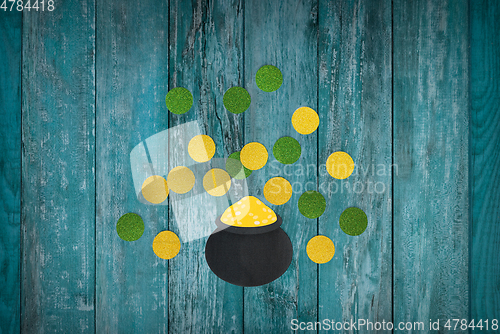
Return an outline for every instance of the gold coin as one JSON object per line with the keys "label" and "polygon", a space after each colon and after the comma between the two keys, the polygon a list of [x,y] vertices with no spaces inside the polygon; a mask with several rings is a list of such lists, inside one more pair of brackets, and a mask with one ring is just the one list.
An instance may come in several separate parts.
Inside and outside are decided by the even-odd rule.
{"label": "gold coin", "polygon": [[203,184],[204,188],[210,195],[218,197],[223,195],[227,193],[227,192],[231,186],[231,179],[228,173],[221,169],[215,168],[208,171],[205,175],[203,179]]}
{"label": "gold coin", "polygon": [[159,257],[163,259],[171,259],[175,257],[179,253],[181,246],[180,241],[178,237],[174,232],[168,231],[162,231],[155,237],[152,246],[154,253]]}
{"label": "gold coin", "polygon": [[265,185],[263,190],[266,200],[272,204],[279,205],[285,204],[291,198],[292,194],[292,187],[289,181],[281,177],[274,177],[267,181]]}
{"label": "gold coin", "polygon": [[299,133],[305,135],[309,134],[313,132],[318,128],[319,124],[319,117],[317,113],[312,109],[308,107],[301,107],[296,110],[292,116],[292,124],[295,130]]}
{"label": "gold coin", "polygon": [[350,155],[342,151],[338,151],[331,154],[327,160],[326,164],[326,168],[329,174],[333,177],[337,179],[345,179],[353,173],[354,169],[354,162]]}
{"label": "gold coin", "polygon": [[192,159],[198,162],[205,162],[210,160],[213,156],[215,152],[216,147],[214,141],[210,136],[204,135],[197,135],[191,139],[188,145],[188,152]]}
{"label": "gold coin", "polygon": [[195,183],[195,177],[193,172],[188,168],[184,166],[179,166],[172,169],[169,173],[167,177],[167,182],[169,189],[178,194],[183,194],[189,192],[193,187]]}
{"label": "gold coin", "polygon": [[154,175],[147,178],[143,183],[141,189],[144,198],[150,203],[157,204],[161,203],[166,200],[169,193],[169,190],[167,185],[167,181],[162,177],[158,175]]}
{"label": "gold coin", "polygon": [[327,237],[322,235],[319,235],[312,238],[308,243],[306,249],[309,258],[314,262],[319,264],[323,264],[329,262],[333,257],[335,252],[335,248],[332,240]]}
{"label": "gold coin", "polygon": [[268,154],[267,150],[264,145],[257,142],[251,142],[244,146],[240,153],[240,160],[243,166],[251,170],[256,170],[260,169],[266,165],[268,158]]}

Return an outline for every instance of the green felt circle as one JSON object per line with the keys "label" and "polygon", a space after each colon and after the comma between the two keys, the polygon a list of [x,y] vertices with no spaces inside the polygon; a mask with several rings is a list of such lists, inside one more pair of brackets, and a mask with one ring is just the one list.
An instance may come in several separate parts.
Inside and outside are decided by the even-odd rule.
{"label": "green felt circle", "polygon": [[226,170],[227,172],[232,178],[237,179],[244,179],[251,175],[252,171],[243,166],[241,162],[240,161],[240,152],[233,152],[228,158],[226,162]]}
{"label": "green felt circle", "polygon": [[134,213],[127,213],[120,217],[117,223],[116,228],[119,237],[126,241],[134,241],[139,239],[142,235],[144,231],[144,223],[141,217]]}
{"label": "green felt circle", "polygon": [[250,95],[246,89],[241,87],[232,87],[226,91],[223,97],[223,103],[226,109],[232,113],[237,114],[242,113],[249,108],[251,101]]}
{"label": "green felt circle", "polygon": [[368,222],[367,217],[363,210],[355,207],[350,207],[343,211],[340,217],[339,223],[342,230],[347,234],[353,236],[357,236],[361,234],[366,230]]}
{"label": "green felt circle", "polygon": [[273,155],[280,163],[285,164],[292,164],[296,162],[300,158],[301,152],[301,146],[299,142],[295,139],[291,137],[282,137],[276,141],[273,147]]}
{"label": "green felt circle", "polygon": [[298,207],[301,214],[308,218],[314,219],[320,217],[324,212],[326,208],[326,201],[322,194],[316,191],[305,191],[300,197],[298,203]]}
{"label": "green felt circle", "polygon": [[272,92],[277,90],[281,86],[283,81],[283,77],[281,71],[277,67],[270,65],[264,65],[257,71],[256,76],[256,83],[258,87],[263,91],[268,92]]}
{"label": "green felt circle", "polygon": [[183,114],[187,112],[191,108],[193,104],[193,97],[191,93],[188,89],[181,87],[171,89],[166,96],[166,106],[172,113],[177,114]]}

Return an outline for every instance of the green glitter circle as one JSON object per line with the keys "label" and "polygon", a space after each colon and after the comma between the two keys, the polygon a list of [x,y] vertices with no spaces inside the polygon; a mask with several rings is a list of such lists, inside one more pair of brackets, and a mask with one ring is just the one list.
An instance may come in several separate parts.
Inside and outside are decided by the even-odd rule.
{"label": "green glitter circle", "polygon": [[228,158],[226,162],[226,170],[231,177],[235,179],[244,179],[251,175],[252,171],[243,166],[241,162],[240,161],[240,152],[233,152]]}
{"label": "green glitter circle", "polygon": [[296,162],[300,158],[301,152],[301,146],[299,142],[295,139],[291,137],[282,137],[276,141],[273,147],[273,155],[280,163],[285,164],[292,164]]}
{"label": "green glitter circle", "polygon": [[322,194],[316,191],[305,191],[300,197],[298,203],[298,207],[301,214],[308,218],[314,219],[320,217],[324,212],[326,208],[326,201]]}
{"label": "green glitter circle", "polygon": [[141,217],[134,213],[127,213],[120,217],[117,223],[116,228],[118,234],[120,238],[126,241],[134,241],[139,239],[142,235],[144,231],[144,223]]}
{"label": "green glitter circle", "polygon": [[166,106],[172,113],[177,114],[183,114],[187,112],[191,108],[193,104],[193,97],[191,93],[188,89],[181,87],[171,89],[166,96]]}
{"label": "green glitter circle", "polygon": [[281,71],[277,67],[270,65],[264,65],[257,71],[256,76],[256,83],[258,87],[263,91],[268,92],[272,92],[277,90],[281,86],[283,81],[283,77]]}
{"label": "green glitter circle", "polygon": [[353,236],[357,236],[361,234],[366,230],[368,222],[367,217],[363,210],[355,207],[350,207],[343,211],[340,217],[339,224],[342,231],[349,235]]}
{"label": "green glitter circle", "polygon": [[249,108],[251,101],[250,95],[246,89],[242,87],[232,87],[226,91],[223,97],[223,103],[226,109],[232,113],[237,114],[243,113],[245,111]]}

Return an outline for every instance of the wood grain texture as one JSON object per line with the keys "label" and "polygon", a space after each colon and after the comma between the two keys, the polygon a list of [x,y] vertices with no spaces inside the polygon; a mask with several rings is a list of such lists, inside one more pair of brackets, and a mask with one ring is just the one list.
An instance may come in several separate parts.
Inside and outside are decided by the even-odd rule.
{"label": "wood grain texture", "polygon": [[0,126],[2,130],[0,134],[0,190],[0,219],[3,223],[2,233],[0,233],[0,284],[2,288],[0,292],[0,333],[10,333],[19,332],[20,328],[20,217],[21,201],[20,197],[21,189],[21,38],[22,14],[18,12],[6,13],[1,12],[2,18],[0,22],[0,53],[3,59],[0,63]]}
{"label": "wood grain texture", "polygon": [[[318,6],[317,1],[288,1],[284,2],[255,0],[245,1],[245,86],[252,98],[251,106],[245,113],[245,144],[254,141],[262,143],[269,152],[268,164],[263,169],[254,171],[248,180],[250,194],[261,199],[283,218],[282,228],[290,237],[294,252],[292,262],[287,271],[278,279],[266,285],[245,289],[245,333],[277,332],[282,333],[291,332],[291,319],[302,321],[317,321],[317,267],[307,256],[305,250],[307,242],[317,233],[317,220],[306,218],[300,214],[297,205],[300,195],[306,190],[316,189],[317,183],[317,134],[301,135],[294,130],[291,123],[291,116],[297,108],[305,106],[317,109],[317,58]],[[281,206],[272,205],[264,199],[263,188],[268,179],[277,176],[285,177],[293,186],[293,195],[287,203]],[[290,136],[298,140],[302,147],[302,155],[295,164],[286,166],[277,162],[272,155],[272,149],[275,141],[284,136]],[[276,66],[283,72],[283,84],[277,91],[269,93],[263,92],[255,84],[255,74],[260,67],[268,64]]]}
{"label": "wood grain texture", "polygon": [[85,333],[94,331],[94,322],[95,182],[94,174],[95,150],[95,139],[94,16],[94,1],[57,1],[55,11],[23,12],[23,29],[22,160],[22,272],[21,331],[25,333],[65,332]]}
{"label": "wood grain texture", "polygon": [[[130,2],[56,0],[54,12],[0,13],[0,120],[3,130],[0,136],[0,215],[4,223],[0,239],[0,333],[139,333],[285,333],[291,331],[291,320],[307,321],[365,319],[372,321],[424,321],[442,319],[440,332],[445,333],[444,318],[499,319],[500,266],[496,257],[500,248],[499,207],[500,122],[498,81],[500,66],[500,4],[491,0],[393,0],[295,0],[282,2],[262,0],[182,0]],[[214,218],[236,199],[248,194],[262,198],[265,181],[274,176],[283,176],[293,184],[294,196],[283,206],[270,206],[281,216],[294,248],[293,264],[281,278],[262,287],[242,288],[221,281],[208,267],[203,254],[207,237],[215,229]],[[269,152],[269,164],[243,181],[234,181],[227,196],[213,198],[205,193],[201,180],[210,167],[224,168],[224,158],[253,140],[264,144]],[[167,175],[169,169],[183,164],[195,171],[196,187],[187,195],[171,194],[163,205],[147,205],[137,191],[137,181],[149,174]],[[338,227],[340,212],[351,206],[361,207],[370,219],[367,231],[359,237],[346,236]],[[319,220],[305,219],[297,209],[298,199],[305,189],[318,189],[327,198],[327,210]],[[356,164],[355,173],[345,181],[333,180],[323,167],[330,153],[339,150],[350,153]],[[337,248],[333,261],[319,266],[310,261],[305,251],[307,242],[318,233],[330,237]],[[162,230],[175,231],[183,243],[179,255],[170,261],[157,258],[151,248],[154,237]],[[197,133],[209,134],[218,146],[211,162],[197,164],[186,154],[189,139]],[[285,168],[271,154],[276,139],[291,135],[303,145],[300,161]],[[145,232],[137,242],[124,242],[116,234],[116,221],[127,212],[137,212],[145,221]],[[320,128],[312,135],[299,135],[291,126],[291,115],[300,106],[310,106],[320,114]],[[252,96],[251,108],[241,115],[230,114],[222,104],[223,93],[232,86],[244,86]],[[169,88],[186,87],[194,94],[194,106],[185,115],[170,114],[164,103]],[[265,64],[275,65],[283,71],[284,84],[277,92],[265,93],[255,85],[255,72]]]}
{"label": "wood grain texture", "polygon": [[498,167],[500,165],[500,87],[498,80],[500,73],[500,3],[496,1],[488,1],[471,1],[471,66],[470,70],[471,106],[471,146],[470,150],[471,165],[472,221],[471,260],[470,266],[471,280],[471,319],[496,319],[500,319],[500,264],[498,260],[498,255],[500,251],[500,176]]}
{"label": "wood grain texture", "polygon": [[[140,202],[134,183],[136,176],[153,167],[147,157],[131,156],[132,150],[151,136],[166,129],[169,125],[165,103],[168,81],[168,3],[154,1],[128,2],[115,2],[97,1],[97,65],[96,69],[97,87],[97,154],[97,167],[96,171],[97,185],[96,268],[97,282],[96,333],[168,333],[168,262],[154,255],[152,243],[156,234],[168,226],[168,210],[166,206],[145,204]],[[145,232],[139,240],[132,242],[124,241],[117,236],[116,224],[121,215],[133,211],[141,216],[145,225]],[[154,166],[157,170],[167,163],[163,161]]]}
{"label": "wood grain texture", "polygon": [[[468,42],[469,20],[467,0],[457,1],[394,1],[394,94],[394,161],[399,171],[394,176],[394,317],[396,324],[400,321],[427,321],[431,319],[467,319],[469,310],[469,193],[469,161],[468,157],[469,139],[469,73]],[[444,327],[440,332],[449,332]]]}
{"label": "wood grain texture", "polygon": [[[196,180],[195,188],[185,195],[170,194],[170,219],[169,228],[180,236],[182,243],[181,253],[169,262],[169,332],[174,333],[241,333],[243,328],[243,288],[222,281],[208,267],[204,254],[207,238],[216,227],[215,220],[230,204],[229,199],[238,187],[234,179],[229,194],[218,198],[208,195],[203,188],[203,177],[210,168],[225,168],[225,157],[237,150],[241,149],[243,137],[243,116],[230,114],[223,106],[223,95],[230,87],[241,85],[243,78],[242,48],[243,24],[242,2],[238,0],[208,1],[170,1],[170,42],[171,46],[169,88],[184,87],[190,90],[194,98],[193,108],[183,115],[169,114],[169,169],[182,165],[187,166],[193,170]],[[190,139],[197,134],[204,134],[212,137],[216,145],[216,152],[211,162],[197,163],[188,156],[187,147]]]}
{"label": "wood grain texture", "polygon": [[[392,195],[391,167],[392,157],[392,84],[391,57],[392,53],[391,38],[391,1],[360,0],[336,2],[320,1],[319,12],[320,42],[319,105],[320,123],[319,134],[319,153],[320,188],[327,200],[327,209],[319,219],[319,233],[332,239],[336,248],[334,258],[329,262],[319,266],[319,319],[331,319],[348,322],[352,319],[365,319],[372,322],[392,321],[392,247],[391,243],[392,225],[391,207]],[[349,236],[339,228],[339,218],[342,212],[349,207],[357,207],[363,210],[368,218],[368,227],[361,236]],[[355,163],[355,172],[345,180],[334,179],[327,173],[325,164],[330,154],[337,151],[344,151],[351,155]],[[365,327],[359,327],[358,332],[371,332]]]}

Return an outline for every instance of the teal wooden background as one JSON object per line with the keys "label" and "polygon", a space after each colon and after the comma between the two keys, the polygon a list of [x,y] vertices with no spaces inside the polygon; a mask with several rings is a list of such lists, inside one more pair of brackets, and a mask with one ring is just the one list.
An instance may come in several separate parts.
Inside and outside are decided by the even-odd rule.
{"label": "teal wooden background", "polygon": [[[500,108],[500,2],[493,0],[374,0],[298,0],[142,1],[56,0],[54,12],[0,12],[0,126],[0,189],[2,228],[0,235],[0,333],[291,333],[291,320],[307,321],[366,319],[372,321],[412,322],[445,319],[500,319]],[[305,219],[296,208],[299,192],[282,208],[276,208],[295,249],[290,269],[276,281],[262,287],[242,288],[221,281],[208,269],[203,254],[206,237],[183,244],[179,255],[168,262],[155,257],[150,246],[156,233],[168,229],[181,233],[171,206],[148,206],[138,202],[131,176],[130,151],[149,136],[189,121],[197,121],[217,144],[216,158],[224,158],[250,141],[260,141],[270,150],[277,138],[288,134],[300,139],[304,153],[297,164],[316,166],[311,174],[286,176],[293,183],[337,190],[326,193],[327,211],[317,220]],[[321,168],[331,151],[349,151],[357,165],[357,173],[342,183],[329,177]],[[369,229],[359,237],[348,237],[337,227],[339,214],[348,206],[360,206],[369,216]],[[147,226],[142,238],[131,244],[119,239],[114,228],[118,217],[129,211],[142,215]],[[316,234],[328,235],[336,244],[336,254],[331,262],[317,266],[306,257],[305,245]],[[296,107],[311,106],[320,113],[320,128],[311,136],[298,136],[289,120]],[[242,115],[229,114],[222,105],[223,92],[235,85],[244,86],[252,96],[252,106]],[[185,86],[194,94],[195,104],[185,116],[168,113],[164,99],[169,88]],[[262,93],[253,80],[258,67],[272,63],[282,70],[285,84],[275,93]],[[261,195],[264,182],[276,172],[268,168],[254,173],[248,180],[250,194]],[[205,213],[194,198],[186,201],[185,220],[203,222]],[[169,159],[185,150],[185,144],[172,134],[169,139]],[[383,185],[385,191],[369,191],[368,183]],[[445,329],[442,321],[439,333],[467,331]],[[364,329],[343,332],[364,333],[373,331]]]}

